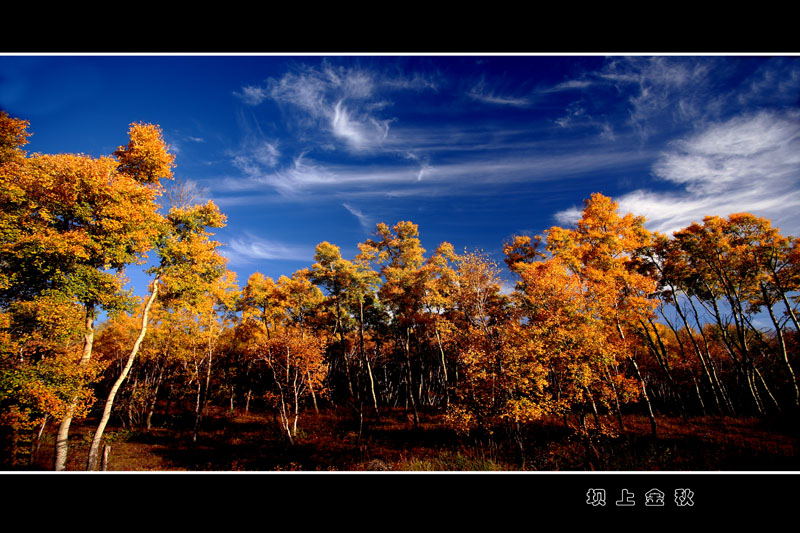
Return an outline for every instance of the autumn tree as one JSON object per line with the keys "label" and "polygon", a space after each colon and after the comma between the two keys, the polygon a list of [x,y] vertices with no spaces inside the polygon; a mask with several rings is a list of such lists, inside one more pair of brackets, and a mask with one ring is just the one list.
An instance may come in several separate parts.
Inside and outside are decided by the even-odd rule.
{"label": "autumn tree", "polygon": [[[46,295],[61,295],[80,305],[83,324],[82,349],[75,363],[79,368],[87,368],[91,360],[95,320],[99,310],[113,311],[130,307],[129,295],[123,288],[125,281],[123,273],[127,265],[144,262],[147,252],[155,245],[163,219],[158,213],[156,200],[162,191],[161,180],[172,178],[173,155],[169,154],[157,126],[142,124],[131,124],[128,147],[120,147],[112,157],[93,158],[82,154],[26,154],[21,150],[27,124],[2,114],[3,162],[0,168],[0,202],[3,206],[0,242],[0,263],[3,269],[0,299],[6,309],[25,301],[30,302]],[[63,470],[66,462],[68,431],[76,409],[73,405],[63,413],[56,442],[55,470]]]}
{"label": "autumn tree", "polygon": [[[318,397],[327,396],[329,389],[326,382],[329,377],[329,367],[325,365],[322,357],[328,342],[320,333],[320,317],[325,295],[312,283],[312,275],[309,269],[297,270],[291,277],[280,276],[277,284],[284,295],[284,323],[292,328],[299,334],[304,352],[305,375],[293,385],[295,413],[293,434],[296,434],[297,415],[299,414],[299,403],[305,391],[310,393],[315,409],[318,413]],[[308,337],[314,337],[316,341],[306,342]]]}
{"label": "autumn tree", "polygon": [[516,423],[523,421],[520,400],[528,395],[527,385],[536,386],[527,382],[528,362],[531,354],[526,338],[520,334],[519,324],[509,312],[507,298],[501,294],[500,270],[490,258],[480,252],[468,252],[461,255],[452,254],[454,267],[448,319],[452,325],[447,336],[456,351],[459,380],[456,387],[454,403],[448,411],[449,422],[463,430],[480,429],[491,433],[495,428],[503,425],[504,418]]}
{"label": "autumn tree", "polygon": [[[192,438],[193,442],[197,442],[206,404],[210,396],[213,364],[219,350],[219,346],[224,334],[232,322],[232,313],[238,288],[235,281],[235,274],[229,271],[225,271],[209,284],[208,288],[197,296],[189,307],[193,312],[197,325],[198,334],[195,338],[199,348],[193,353],[203,355],[196,367],[196,373],[198,385],[195,406],[194,421]],[[201,367],[205,371],[204,377],[200,372]]]}
{"label": "autumn tree", "polygon": [[[696,357],[701,377],[699,381],[692,377],[698,393],[698,401],[704,411],[706,407],[700,389],[706,390],[712,397],[716,412],[733,414],[734,410],[724,385],[720,379],[717,365],[709,351],[709,339],[705,336],[700,314],[694,301],[694,277],[678,241],[663,235],[655,233],[650,244],[639,249],[640,268],[648,272],[657,282],[657,291],[661,303],[659,309],[662,320],[668,326],[677,348],[684,356],[690,352]],[[654,321],[650,320],[644,329],[644,338],[659,361],[665,360],[668,356],[665,348],[669,343],[660,332]],[[678,316],[670,318],[667,308]]]}
{"label": "autumn tree", "polygon": [[638,271],[636,257],[638,250],[650,244],[651,236],[644,226],[644,217],[618,214],[618,206],[611,198],[595,193],[587,200],[581,218],[574,229],[554,227],[547,231],[547,250],[575,275],[579,277],[588,294],[596,303],[593,307],[603,324],[617,332],[617,337],[607,336],[609,357],[602,365],[612,395],[620,426],[624,428],[620,406],[629,395],[624,392],[632,386],[625,373],[618,371],[620,363],[629,363],[649,413],[653,435],[656,430],[654,414],[636,358],[635,339],[631,338],[639,329],[643,321],[651,317],[655,304],[651,297],[656,288],[654,279]]}
{"label": "autumn tree", "polygon": [[279,319],[280,307],[280,293],[273,279],[262,275],[259,271],[249,277],[236,302],[236,309],[239,319],[235,327],[236,331],[235,336],[236,342],[241,347],[237,351],[242,353],[241,362],[244,366],[243,373],[245,404],[246,410],[249,410],[253,390],[261,385],[256,375],[259,371],[256,357],[245,347],[250,343],[253,336],[262,333],[269,338],[275,327],[275,322]]}
{"label": "autumn tree", "polygon": [[[706,216],[702,224],[694,223],[674,234],[674,242],[665,268],[678,280],[690,304],[697,306],[715,327],[713,334],[722,344],[755,411],[764,415],[770,407],[780,409],[779,403],[763,374],[758,361],[764,352],[775,354],[785,369],[791,391],[792,405],[796,407],[798,396],[797,381],[783,337],[787,323],[793,323],[792,317],[795,312],[785,290],[797,284],[793,279],[792,240],[784,237],[764,219],[744,213],[731,215],[726,219],[714,216]],[[754,322],[755,316],[766,310],[772,324],[775,337],[775,349]],[[782,317],[775,312],[779,304],[785,313]]]}
{"label": "autumn tree", "polygon": [[447,359],[455,359],[457,355],[448,357],[448,352],[458,352],[458,342],[456,338],[455,326],[456,301],[455,296],[458,289],[458,268],[457,263],[459,259],[453,248],[452,244],[445,242],[439,245],[423,267],[423,279],[426,284],[423,302],[425,312],[423,316],[428,330],[432,332],[439,355],[441,367],[441,391],[444,401],[443,409],[448,410],[450,402],[452,380],[448,372],[451,362]]}
{"label": "autumn tree", "polygon": [[[234,282],[231,275],[224,275],[226,260],[217,252],[218,242],[210,240],[210,234],[206,228],[219,228],[224,226],[225,218],[214,203],[210,201],[204,205],[174,206],[166,217],[167,223],[156,248],[160,263],[147,271],[154,275],[149,294],[141,314],[141,326],[124,368],[109,392],[100,421],[91,444],[87,464],[87,470],[96,470],[98,466],[100,445],[105,427],[109,419],[117,391],[127,377],[138,353],[147,331],[150,310],[159,293],[160,285],[164,285],[162,298],[195,309],[202,320],[207,322],[201,330],[207,339],[208,376],[210,372],[213,338],[220,336],[212,308],[218,304],[233,307],[232,297],[228,295]],[[196,416],[194,438],[196,438],[202,411],[202,401],[198,399],[199,406]],[[206,391],[210,377],[206,377]]]}
{"label": "autumn tree", "polygon": [[415,425],[419,423],[419,397],[414,368],[419,364],[419,355],[412,348],[413,343],[418,340],[414,335],[420,324],[425,292],[425,278],[421,268],[423,264],[425,250],[421,245],[417,225],[407,221],[400,221],[391,230],[384,222],[377,225],[374,239],[369,239],[360,246],[359,260],[368,263],[374,263],[380,266],[379,272],[383,280],[378,293],[380,299],[387,307],[392,317],[392,328],[394,335],[394,342],[401,354],[406,396],[406,401],[411,403]]}
{"label": "autumn tree", "polygon": [[750,271],[750,281],[753,285],[753,291],[747,300],[748,310],[754,313],[766,311],[773,328],[774,342],[770,343],[766,336],[752,321],[748,320],[747,325],[756,331],[756,340],[762,348],[773,353],[784,367],[786,374],[786,381],[791,392],[789,405],[794,409],[800,408],[800,389],[795,371],[790,360],[790,356],[785,337],[785,332],[790,322],[798,332],[798,324],[796,311],[790,300],[790,293],[800,288],[798,256],[799,240],[782,236],[777,228],[773,228],[769,220],[746,213],[729,215],[727,222],[729,236],[732,246],[731,253],[740,259],[739,271]]}
{"label": "autumn tree", "polygon": [[325,341],[308,330],[308,319],[318,309],[323,299],[322,292],[310,282],[308,270],[300,270],[291,277],[281,276],[277,282],[258,273],[252,275],[243,289],[238,304],[242,317],[237,327],[237,336],[247,356],[249,366],[265,368],[264,397],[279,416],[281,430],[291,443],[295,441],[299,416],[304,402],[309,394],[316,403],[317,396],[325,391],[325,381],[327,370],[324,359]]}
{"label": "autumn tree", "polygon": [[373,370],[372,358],[367,351],[366,325],[369,317],[375,317],[379,308],[379,303],[377,297],[377,291],[380,284],[380,278],[367,262],[357,257],[353,263],[352,277],[345,293],[347,302],[358,324],[359,362],[366,367],[370,395],[374,409],[378,411],[378,399],[376,391],[376,380]]}
{"label": "autumn tree", "polygon": [[605,322],[604,303],[587,290],[587,285],[558,258],[551,258],[543,261],[516,266],[521,279],[513,295],[516,305],[525,325],[520,334],[530,339],[536,361],[544,374],[541,378],[544,387],[537,406],[538,412],[565,416],[576,411],[584,421],[586,413],[592,414],[599,427],[599,407],[612,409],[616,400],[630,400],[636,397],[636,384],[618,375],[611,375],[608,369],[617,363],[618,358],[623,355],[617,332]]}
{"label": "autumn tree", "polygon": [[85,385],[94,382],[103,368],[103,363],[92,361],[81,367],[74,363],[80,356],[82,347],[79,341],[83,332],[83,322],[80,318],[82,309],[70,299],[61,294],[48,294],[26,302],[18,302],[12,305],[7,313],[0,313],[0,445],[5,447],[5,459],[11,467],[34,459],[33,450],[38,449],[45,426],[52,420],[60,420],[70,409],[79,416],[85,415],[91,407],[95,399],[91,389]]}
{"label": "autumn tree", "polygon": [[[364,392],[358,378],[360,374],[352,366],[349,346],[357,346],[358,358],[356,362],[359,368],[365,368],[369,384],[369,392],[374,408],[378,409],[378,403],[372,366],[365,347],[365,311],[375,303],[376,291],[380,281],[377,273],[365,261],[358,259],[351,261],[342,258],[339,247],[327,242],[322,242],[316,246],[315,261],[309,272],[309,279],[326,292],[326,304],[332,309],[333,325],[333,336],[338,338],[338,349],[332,347],[332,355],[330,379],[335,379],[339,361],[343,368],[350,398],[357,401],[359,405],[364,401]],[[348,331],[354,327],[357,332],[357,341],[348,343],[346,339]]]}
{"label": "autumn tree", "polygon": [[326,292],[326,303],[331,309],[331,315],[333,319],[333,336],[338,338],[338,349],[332,345],[329,375],[329,379],[337,379],[341,373],[347,383],[350,399],[354,400],[356,396],[345,337],[352,317],[347,300],[347,293],[355,277],[355,268],[352,262],[342,258],[339,247],[326,241],[317,245],[314,257],[315,261],[310,270],[310,280]]}

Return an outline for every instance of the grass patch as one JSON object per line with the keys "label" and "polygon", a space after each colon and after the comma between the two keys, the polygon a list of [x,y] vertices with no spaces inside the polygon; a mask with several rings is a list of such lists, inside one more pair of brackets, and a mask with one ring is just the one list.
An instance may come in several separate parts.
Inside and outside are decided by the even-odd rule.
{"label": "grass patch", "polygon": [[458,452],[444,451],[433,457],[427,458],[418,458],[416,457],[403,460],[395,466],[394,470],[411,471],[499,471],[508,470],[491,459],[484,457],[476,457]]}

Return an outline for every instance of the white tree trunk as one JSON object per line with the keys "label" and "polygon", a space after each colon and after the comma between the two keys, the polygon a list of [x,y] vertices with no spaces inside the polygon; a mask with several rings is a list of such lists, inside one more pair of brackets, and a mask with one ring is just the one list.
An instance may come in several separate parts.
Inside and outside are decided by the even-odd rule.
{"label": "white tree trunk", "polygon": [[112,387],[107,398],[102,416],[92,441],[89,452],[87,463],[87,471],[92,471],[97,470],[100,458],[99,451],[104,430],[109,420],[115,397],[120,387],[128,375],[146,333],[148,322],[148,317],[150,309],[157,296],[159,280],[157,276],[153,283],[153,288],[150,296],[143,310],[141,326],[139,334],[129,355],[125,366],[121,374]]}
{"label": "white tree trunk", "polygon": [[[66,414],[59,425],[55,444],[54,467],[54,471],[65,471],[66,465],[68,454],[68,442],[69,430],[77,400],[77,396],[71,400]],[[84,346],[82,356],[79,362],[80,367],[85,366],[91,358],[94,336],[94,306],[89,306],[86,310],[86,331],[84,334]]]}

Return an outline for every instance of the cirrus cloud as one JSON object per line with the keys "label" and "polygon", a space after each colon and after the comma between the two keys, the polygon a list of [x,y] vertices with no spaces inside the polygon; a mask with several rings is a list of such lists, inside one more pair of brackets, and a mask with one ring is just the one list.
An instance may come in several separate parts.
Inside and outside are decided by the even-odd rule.
{"label": "cirrus cloud", "polygon": [[[763,111],[710,125],[697,133],[675,142],[659,158],[652,167],[653,174],[661,182],[674,188],[665,191],[637,190],[617,198],[621,211],[646,216],[649,229],[669,234],[709,215],[727,216],[733,213],[746,212],[769,219],[786,234],[800,235],[800,220],[796,215],[800,206],[800,112]],[[565,225],[580,217],[580,210],[573,208],[556,213],[556,220]]]}
{"label": "cirrus cloud", "polygon": [[393,117],[382,116],[381,111],[391,105],[385,98],[387,92],[406,90],[436,90],[435,83],[417,74],[410,78],[388,76],[382,73],[356,67],[337,67],[325,62],[319,67],[303,66],[278,78],[269,78],[261,87],[247,86],[235,94],[247,105],[256,106],[269,99],[286,108],[300,112],[308,125],[316,127],[345,143],[346,147],[357,152],[377,148],[387,136]]}
{"label": "cirrus cloud", "polygon": [[301,245],[289,244],[274,240],[261,238],[246,232],[242,236],[230,240],[229,244],[221,250],[222,254],[228,258],[231,263],[240,264],[261,260],[309,260],[313,258],[314,252],[311,248]]}

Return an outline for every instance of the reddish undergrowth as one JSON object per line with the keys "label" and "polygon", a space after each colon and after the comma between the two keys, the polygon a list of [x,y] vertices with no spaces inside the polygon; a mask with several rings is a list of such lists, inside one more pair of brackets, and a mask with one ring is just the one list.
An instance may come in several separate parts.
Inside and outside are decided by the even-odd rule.
{"label": "reddish undergrowth", "polygon": [[[800,470],[798,429],[796,423],[745,418],[658,418],[658,437],[652,438],[646,417],[626,416],[622,432],[615,418],[603,418],[601,431],[578,432],[576,421],[548,420],[528,429],[525,435],[523,456],[504,434],[461,436],[443,425],[440,415],[425,415],[417,428],[401,410],[368,415],[361,419],[352,412],[330,411],[303,414],[298,437],[293,445],[284,439],[271,415],[212,410],[205,420],[198,442],[192,444],[190,425],[179,418],[164,420],[149,431],[110,426],[105,439],[110,448],[108,471],[386,471],[434,470],[439,471],[597,470],[610,471],[753,471]],[[94,420],[75,422],[70,437],[70,454],[67,470],[84,471]],[[27,470],[51,470],[54,430],[50,427]]]}

